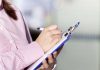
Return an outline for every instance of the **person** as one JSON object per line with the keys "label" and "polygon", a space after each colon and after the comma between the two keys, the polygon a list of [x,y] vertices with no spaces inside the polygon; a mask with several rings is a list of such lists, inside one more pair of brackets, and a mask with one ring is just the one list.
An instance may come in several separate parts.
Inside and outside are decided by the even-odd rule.
{"label": "person", "polygon": [[[27,67],[33,63],[41,57],[61,39],[61,32],[58,28],[57,25],[52,25],[48,27],[45,28],[41,33],[38,38],[34,41],[32,41],[29,31],[29,30],[18,8],[17,8],[13,5],[11,4],[9,0],[0,0],[0,70],[23,70]],[[44,60],[43,63],[43,65],[38,69],[40,70],[44,70],[48,69],[48,70],[52,70],[52,66],[51,67],[52,62],[54,65],[55,61],[55,60],[58,54],[58,52],[57,51],[53,53],[53,57],[52,55],[48,56],[48,61]],[[50,67],[51,69],[49,69]]]}

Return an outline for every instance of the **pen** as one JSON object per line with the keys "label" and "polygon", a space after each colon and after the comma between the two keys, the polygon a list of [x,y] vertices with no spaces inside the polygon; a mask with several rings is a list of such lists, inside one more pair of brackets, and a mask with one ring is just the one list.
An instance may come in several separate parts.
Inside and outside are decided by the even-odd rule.
{"label": "pen", "polygon": [[39,29],[37,30],[43,31],[45,29],[41,27],[36,29]]}

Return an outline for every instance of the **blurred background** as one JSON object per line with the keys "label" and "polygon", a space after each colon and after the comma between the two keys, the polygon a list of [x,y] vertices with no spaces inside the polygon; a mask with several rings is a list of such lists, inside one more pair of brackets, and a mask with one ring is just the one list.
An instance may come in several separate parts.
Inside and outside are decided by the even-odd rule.
{"label": "blurred background", "polygon": [[57,60],[58,60],[57,66],[57,70],[100,70],[100,35],[100,0],[12,0],[15,5],[21,10],[27,24],[29,25],[31,34],[33,38],[34,41],[36,37],[37,37],[39,32],[38,32],[37,28],[40,27],[45,27],[49,25],[56,24],[57,24],[62,31],[66,31],[69,26],[74,25],[74,21],[79,20],[80,20],[81,23],[79,27],[73,34],[71,40],[67,43],[65,45],[62,51]]}

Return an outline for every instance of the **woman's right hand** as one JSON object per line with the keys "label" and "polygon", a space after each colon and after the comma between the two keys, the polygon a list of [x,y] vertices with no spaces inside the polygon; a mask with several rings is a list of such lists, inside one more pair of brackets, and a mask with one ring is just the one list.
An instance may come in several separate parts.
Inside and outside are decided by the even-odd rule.
{"label": "woman's right hand", "polygon": [[44,29],[36,40],[37,43],[41,46],[44,51],[45,52],[46,52],[52,48],[61,38],[61,32],[58,28],[57,25],[52,25],[48,27],[47,27]]}

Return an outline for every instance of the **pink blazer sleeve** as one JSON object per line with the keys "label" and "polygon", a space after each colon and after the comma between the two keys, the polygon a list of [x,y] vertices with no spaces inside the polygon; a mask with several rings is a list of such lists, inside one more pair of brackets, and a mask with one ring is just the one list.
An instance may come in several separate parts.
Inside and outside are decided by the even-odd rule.
{"label": "pink blazer sleeve", "polygon": [[34,62],[38,59],[43,55],[43,51],[42,50],[38,45],[36,42],[34,42],[29,45],[27,45],[27,47],[22,49],[16,50],[18,51],[15,51],[11,52],[13,51],[5,53],[4,53],[0,55],[0,70],[21,70],[28,66],[29,65]]}
{"label": "pink blazer sleeve", "polygon": [[[18,49],[15,51],[9,51],[9,47],[11,45],[5,46],[4,46],[1,44],[6,42],[3,40],[4,38],[5,37],[1,36],[2,35],[4,34],[0,34],[0,65],[0,70],[22,70],[23,69],[34,62],[42,56],[44,55],[44,53],[40,46],[35,42],[33,42],[27,45],[20,49]],[[6,51],[1,51],[2,50],[4,49]],[[7,46],[8,48],[6,48]]]}

